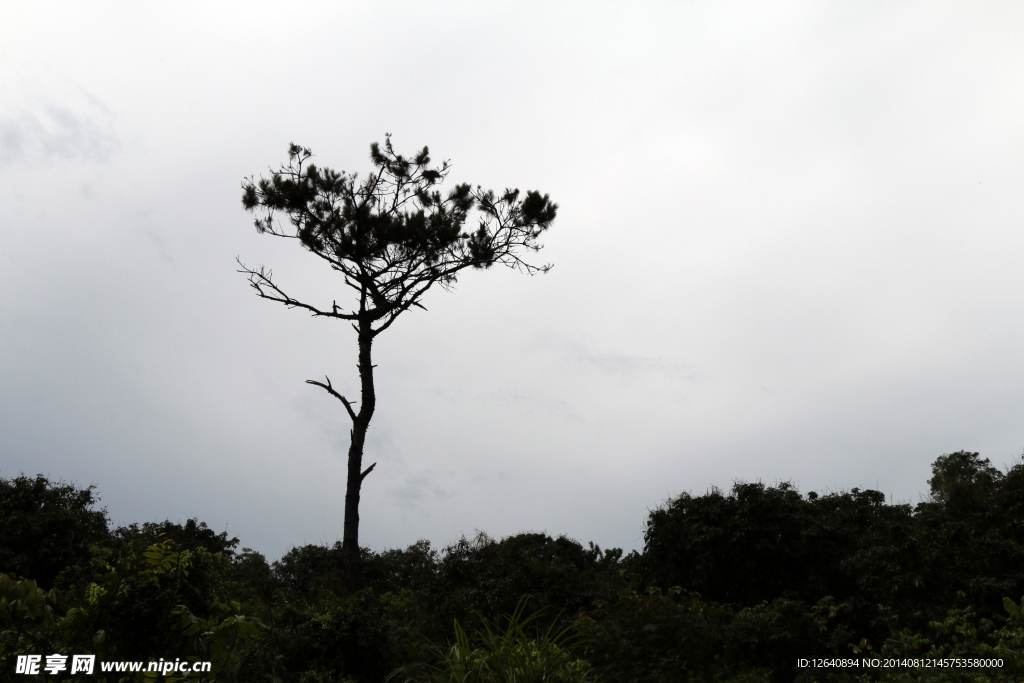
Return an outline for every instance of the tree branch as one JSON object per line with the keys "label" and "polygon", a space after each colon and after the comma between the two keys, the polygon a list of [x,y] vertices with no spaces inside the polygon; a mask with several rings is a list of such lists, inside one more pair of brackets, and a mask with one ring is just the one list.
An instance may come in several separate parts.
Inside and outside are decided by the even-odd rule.
{"label": "tree branch", "polygon": [[333,388],[329,379],[325,376],[328,384],[321,383],[314,380],[306,380],[306,383],[318,386],[326,390],[330,394],[340,400],[344,405],[350,417],[354,422],[356,419],[356,415],[352,407],[352,403],[335,390]]}
{"label": "tree branch", "polygon": [[371,465],[364,471],[361,473],[360,478],[360,484],[364,478],[374,469],[377,463],[376,462]]}
{"label": "tree branch", "polygon": [[[308,310],[315,316],[321,316],[332,317],[349,320],[355,320],[359,317],[356,313],[347,314],[338,312],[338,308],[335,304],[332,311],[323,311],[313,306],[294,299],[282,291],[277,285],[272,282],[272,273],[261,268],[257,271],[249,268],[236,258],[242,269],[238,272],[248,275],[250,284],[257,292],[261,298],[282,303],[289,307],[296,307]],[[274,293],[269,294],[264,290],[264,286]]]}

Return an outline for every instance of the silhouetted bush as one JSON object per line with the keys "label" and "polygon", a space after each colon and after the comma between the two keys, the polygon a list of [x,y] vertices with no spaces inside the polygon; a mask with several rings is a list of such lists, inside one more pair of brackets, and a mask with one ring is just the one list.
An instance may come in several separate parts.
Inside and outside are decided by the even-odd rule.
{"label": "silhouetted bush", "polygon": [[141,524],[135,523],[115,529],[112,534],[116,543],[133,544],[145,547],[168,539],[173,541],[176,548],[194,550],[201,547],[213,554],[222,554],[229,559],[232,558],[239,543],[239,538],[228,538],[227,532],[216,533],[203,522],[191,517],[184,525],[167,520],[159,523],[149,522]]}
{"label": "silhouetted bush", "polygon": [[109,539],[106,509],[95,509],[98,502],[93,486],[82,488],[63,482],[52,482],[42,475],[31,478],[22,475],[13,479],[0,479],[0,573],[10,573],[32,579],[47,589],[53,586],[58,575],[69,566],[88,563],[91,545],[106,543]]}
{"label": "silhouetted bush", "polygon": [[[1024,462],[1002,474],[976,453],[958,452],[939,457],[932,466],[931,497],[918,505],[888,504],[881,493],[872,490],[802,495],[789,484],[744,483],[698,496],[682,493],[649,514],[643,554],[587,547],[570,538],[523,532],[497,541],[482,533],[435,551],[427,541],[381,552],[361,549],[366,589],[349,594],[340,544],[295,546],[274,563],[200,521],[133,524],[108,533],[105,511],[95,509],[94,491],[37,477],[0,480],[0,568],[15,574],[0,578],[0,661],[6,668],[20,652],[95,653],[104,659],[143,660],[152,657],[196,657],[216,662],[217,680],[253,683],[380,683],[396,668],[417,663],[408,675],[496,671],[512,662],[568,680],[599,680],[605,683],[714,682],[831,683],[885,681],[961,680],[951,671],[826,671],[797,668],[796,659],[862,656],[951,657],[999,654],[1009,663],[1005,671],[970,672],[970,681],[1014,680],[1024,665],[1022,618],[1016,597],[1024,593]],[[532,624],[578,634],[586,652],[543,647],[539,632],[516,632],[504,614],[535,614]],[[34,574],[50,583],[19,579]]]}

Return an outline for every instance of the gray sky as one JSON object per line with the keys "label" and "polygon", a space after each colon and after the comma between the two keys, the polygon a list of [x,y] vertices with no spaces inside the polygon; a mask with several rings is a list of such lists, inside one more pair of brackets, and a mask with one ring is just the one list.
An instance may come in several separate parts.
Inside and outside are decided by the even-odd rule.
{"label": "gray sky", "polygon": [[279,282],[314,303],[348,296],[332,272],[294,243],[257,235],[240,203],[240,181],[284,162],[289,141],[312,147],[318,163],[349,171],[368,171],[368,144],[390,132],[400,153],[429,145],[435,158],[453,161],[452,181],[548,192],[561,208],[539,258],[556,266],[538,278],[498,269],[464,276],[452,294],[438,290],[377,340],[378,402],[365,458],[380,463],[363,485],[361,541],[378,550],[427,538],[440,545],[481,528],[496,537],[531,529],[628,549],[641,547],[646,513],[672,495],[745,480],[793,480],[803,492],[875,487],[901,501],[918,502],[935,456],[964,448],[1009,465],[1024,446],[1024,3],[928,2],[659,3],[39,3],[0,2],[0,476],[37,473],[97,486],[115,522],[201,519],[275,558],[294,544],[332,542],[341,536],[347,426],[340,404],[303,380],[327,375],[343,390],[355,392],[355,342],[350,328],[256,298],[233,260],[272,267]]}

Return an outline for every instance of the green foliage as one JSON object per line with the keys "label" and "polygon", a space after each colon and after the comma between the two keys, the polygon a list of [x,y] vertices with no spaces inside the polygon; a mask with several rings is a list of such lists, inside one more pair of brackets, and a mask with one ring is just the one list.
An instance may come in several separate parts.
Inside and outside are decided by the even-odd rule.
{"label": "green foliage", "polygon": [[[203,549],[175,551],[169,540],[140,551],[125,545],[120,553],[95,547],[92,563],[93,581],[80,589],[43,593],[34,582],[7,576],[0,580],[0,663],[10,667],[18,654],[95,654],[101,660],[147,661],[156,658],[212,661],[214,676],[238,667],[244,654],[240,645],[258,635],[260,624],[240,614],[240,604],[221,598],[228,561],[221,555],[212,555]],[[232,680],[228,674],[219,678]]]}
{"label": "green foliage", "polygon": [[557,631],[554,623],[543,631],[536,627],[540,612],[524,616],[526,603],[523,599],[512,613],[506,614],[498,625],[481,617],[481,628],[471,638],[457,620],[454,625],[455,640],[446,647],[435,647],[434,652],[439,664],[402,667],[390,675],[387,680],[408,683],[437,683],[454,681],[460,683],[582,683],[590,678],[591,665],[576,655],[580,639],[567,628]]}
{"label": "green foliage", "polygon": [[227,572],[228,562],[222,555],[213,555],[203,549],[177,551],[170,540],[144,548],[133,545],[121,546],[118,551],[98,549],[93,562],[93,582],[78,593],[86,598],[81,615],[82,626],[101,634],[102,654],[109,659],[145,660],[157,653],[164,658],[195,655],[199,643],[182,638],[182,612],[203,619],[211,619],[221,612],[224,603],[218,594]]}
{"label": "green foliage", "polygon": [[587,657],[604,680],[626,683],[642,682],[663,683],[702,680],[718,667],[723,648],[722,629],[733,614],[729,607],[705,601],[696,593],[685,593],[678,587],[673,587],[664,595],[660,589],[652,588],[641,594],[625,588],[615,600],[596,602],[594,609],[580,616],[579,627],[589,643]]}
{"label": "green foliage", "polygon": [[160,523],[133,524],[115,529],[113,535],[115,542],[123,544],[134,544],[146,547],[167,540],[173,541],[176,548],[194,550],[200,547],[213,554],[221,554],[229,559],[233,557],[239,542],[239,538],[228,538],[227,532],[216,533],[203,522],[191,517],[184,525],[167,520]]}
{"label": "green foliage", "polygon": [[525,610],[547,608],[559,618],[560,629],[572,624],[576,611],[590,604],[595,597],[614,595],[614,589],[625,585],[617,563],[622,551],[604,551],[593,545],[589,549],[567,538],[553,539],[542,534],[520,534],[497,542],[482,534],[472,541],[463,539],[438,553],[424,540],[404,550],[396,549],[377,553],[363,549],[364,576],[371,589],[347,595],[341,544],[296,546],[270,567],[260,555],[245,550],[233,563],[232,576],[246,584],[237,590],[246,591],[250,611],[270,625],[262,649],[277,653],[273,660],[253,659],[248,675],[254,680],[292,681],[344,675],[360,681],[376,681],[387,668],[435,656],[425,649],[428,636],[438,643],[453,637],[452,626],[457,619],[472,630],[484,629],[484,612],[494,619],[502,613],[515,613],[521,600]]}
{"label": "green foliage", "polygon": [[951,507],[965,507],[976,508],[985,504],[993,487],[1004,478],[1001,472],[991,466],[989,459],[982,459],[978,453],[960,451],[938,457],[931,467],[933,475],[928,482],[932,497],[937,501]]}
{"label": "green foliage", "polygon": [[43,591],[34,580],[20,579],[13,575],[2,574],[0,578],[0,667],[5,671],[12,670],[15,657],[20,654],[30,654],[42,652],[52,652],[55,645],[60,642],[60,624],[54,613],[54,607],[57,601],[56,590]]}
{"label": "green foliage", "polygon": [[472,630],[482,627],[480,614],[492,620],[503,614],[515,612],[521,599],[526,596],[526,609],[535,612],[545,609],[563,616],[565,626],[572,621],[572,616],[598,599],[610,598],[626,583],[618,571],[619,549],[604,551],[592,544],[587,548],[564,536],[554,539],[544,534],[526,533],[514,535],[497,542],[481,532],[471,540],[465,538],[445,548],[424,598],[446,635],[448,626],[456,619]]}
{"label": "green foliage", "polygon": [[93,486],[82,488],[61,482],[52,482],[42,475],[31,478],[22,475],[12,479],[0,479],[0,573],[6,572],[33,579],[43,586],[52,587],[61,571],[70,565],[88,562],[90,546],[106,542],[108,535],[106,510],[94,508],[98,502]]}
{"label": "green foliage", "polygon": [[430,589],[437,577],[439,558],[437,551],[433,550],[429,541],[421,540],[405,549],[392,549],[377,553],[363,548],[363,570],[366,583],[380,593],[393,592],[409,589],[421,594]]}
{"label": "green foliage", "polygon": [[387,672],[401,665],[427,656],[426,641],[420,629],[425,617],[411,591],[380,595],[368,589],[341,599],[329,590],[323,590],[313,602],[289,602],[284,591],[276,592],[274,602],[264,606],[260,615],[268,627],[257,650],[239,671],[239,680],[275,682],[334,681],[341,677],[361,683],[380,683]]}
{"label": "green foliage", "polygon": [[[438,190],[451,168],[448,162],[433,167],[426,147],[411,159],[394,152],[388,135],[383,145],[371,144],[371,160],[375,168],[362,182],[354,175],[311,164],[311,150],[292,144],[289,148],[289,163],[268,178],[244,182],[242,203],[245,210],[265,212],[254,222],[261,233],[285,235],[273,218],[276,211],[288,215],[296,236],[307,249],[330,262],[353,281],[365,283],[368,275],[383,285],[393,281],[454,283],[458,271],[468,267],[485,268],[497,263],[537,270],[521,261],[515,250],[538,251],[536,240],[554,221],[557,209],[547,196],[531,190],[520,200],[518,190],[509,190],[500,195],[464,184],[456,185],[444,195]],[[373,288],[374,305],[380,307],[386,299],[405,310],[404,301],[418,298],[417,286],[406,291],[391,287]],[[480,216],[478,230],[464,233],[463,228],[474,207]]]}
{"label": "green foliage", "polygon": [[[435,551],[427,541],[379,553],[361,549],[367,590],[349,592],[340,545],[295,547],[274,563],[247,547],[235,554],[237,541],[198,522],[131,525],[105,535],[105,514],[93,509],[92,490],[24,478],[3,482],[7,508],[24,528],[10,527],[16,540],[32,536],[59,518],[102,539],[87,556],[42,544],[56,580],[52,586],[14,574],[0,574],[0,665],[8,672],[17,654],[97,654],[99,661],[182,657],[214,662],[213,680],[258,683],[381,683],[394,671],[391,681],[551,681],[761,683],[1024,681],[1024,612],[1007,596],[1024,594],[1024,462],[1001,474],[975,454],[962,452],[940,457],[933,466],[932,499],[917,506],[889,505],[877,491],[802,496],[788,485],[737,484],[729,494],[681,495],[650,515],[643,556],[538,534],[519,534],[497,541],[482,533]],[[911,668],[842,670],[797,669],[796,659],[852,657],[907,659],[1002,658],[1002,669]],[[538,629],[541,609],[552,625]],[[694,586],[709,588],[711,594],[691,592]]]}
{"label": "green foliage", "polygon": [[[644,581],[653,585],[684,585],[719,601],[752,605],[781,596],[812,602],[828,594],[842,600],[865,590],[891,591],[893,585],[874,586],[872,572],[885,567],[897,555],[906,559],[900,541],[913,517],[909,506],[887,506],[881,493],[855,489],[850,492],[804,498],[786,482],[774,488],[756,483],[735,485],[728,496],[715,489],[701,497],[684,493],[650,515],[645,534],[645,547],[642,570]],[[865,557],[860,553],[870,553],[870,567],[861,569]]]}
{"label": "green foliage", "polygon": [[[897,630],[885,641],[875,658],[916,661],[921,665],[877,670],[862,680],[877,680],[886,683],[1006,683],[1024,680],[1024,615],[1021,611],[1021,605],[1007,598],[1003,604],[1007,615],[998,622],[978,617],[972,608],[950,609],[944,619],[929,623],[926,634],[912,632],[909,628]],[[1001,666],[957,666],[957,660],[1001,660]],[[945,662],[944,666],[934,666],[937,661]]]}
{"label": "green foliage", "polygon": [[733,673],[760,670],[767,681],[822,681],[821,672],[802,672],[794,666],[799,658],[831,658],[848,655],[847,645],[855,636],[839,618],[847,608],[843,604],[838,605],[830,598],[825,598],[813,605],[784,598],[777,598],[772,601],[738,610],[722,627],[723,649],[722,662],[726,664],[726,670]]}
{"label": "green foliage", "polygon": [[240,552],[232,558],[230,576],[235,583],[236,590],[243,602],[265,602],[271,600],[274,590],[278,588],[278,584],[272,568],[263,554],[255,551],[250,548],[244,547]]}
{"label": "green foliage", "polygon": [[[959,452],[938,458],[932,468],[933,476],[930,482],[933,500],[918,506],[916,520],[920,526],[920,551],[923,579],[931,589],[933,606],[928,615],[932,619],[942,618],[949,605],[973,605],[989,618],[1000,614],[1004,596],[1024,593],[1024,504],[1024,464],[1019,463],[1003,475],[975,453]],[[966,596],[961,601],[957,596],[961,591]]]}
{"label": "green foliage", "polygon": [[612,683],[648,683],[698,681],[744,681],[785,682],[802,680],[795,662],[802,657],[847,656],[846,644],[852,636],[835,617],[845,608],[826,599],[813,606],[783,598],[738,610],[730,606],[704,600],[699,594],[685,592],[678,586],[663,593],[659,588],[649,588],[641,594],[629,589],[623,590],[615,601],[596,603],[593,609],[579,616],[578,626],[589,642],[588,657],[603,680]]}
{"label": "green foliage", "polygon": [[802,496],[789,485],[736,484],[728,495],[714,489],[704,496],[681,495],[650,514],[645,535],[645,550],[639,565],[640,585],[682,585],[712,599],[740,606],[751,606],[781,598],[812,604],[827,596],[846,604],[842,618],[850,629],[880,640],[886,627],[877,617],[877,604],[887,605],[906,618],[908,625],[920,629],[930,620],[941,619],[950,606],[973,605],[989,618],[999,613],[1003,596],[1024,592],[1024,465],[1018,464],[1003,475],[973,453],[960,452],[938,457],[933,467],[932,500],[915,506],[887,504],[881,492],[854,490],[822,496]]}
{"label": "green foliage", "polygon": [[278,584],[288,592],[291,600],[313,600],[319,591],[326,590],[343,595],[346,591],[343,565],[344,561],[342,544],[336,542],[333,546],[307,545],[293,548],[273,564],[273,572]]}

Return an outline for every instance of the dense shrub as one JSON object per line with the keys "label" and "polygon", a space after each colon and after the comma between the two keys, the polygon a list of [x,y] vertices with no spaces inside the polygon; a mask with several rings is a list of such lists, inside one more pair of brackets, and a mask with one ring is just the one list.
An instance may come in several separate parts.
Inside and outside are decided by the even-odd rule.
{"label": "dense shrub", "polygon": [[9,672],[19,654],[95,654],[101,660],[146,661],[157,658],[212,661],[215,675],[223,671],[228,681],[245,656],[238,644],[257,636],[260,625],[240,613],[240,606],[225,596],[228,559],[201,549],[175,551],[170,540],[140,551],[133,546],[122,546],[119,552],[96,547],[91,565],[92,581],[86,585],[43,594],[33,583],[9,575],[0,579],[0,664]]}
{"label": "dense shrub", "polygon": [[13,479],[0,479],[0,573],[10,573],[35,580],[41,587],[52,588],[59,573],[70,565],[88,563],[90,546],[109,540],[106,509],[95,509],[98,502],[93,486],[82,488],[63,482],[52,482],[41,475],[31,478],[22,475]]}
{"label": "dense shrub", "polygon": [[221,554],[228,559],[232,558],[239,543],[239,538],[229,538],[227,532],[216,533],[203,522],[191,517],[184,525],[167,520],[159,523],[132,524],[115,529],[112,533],[115,543],[135,545],[145,547],[168,540],[173,541],[175,548],[192,550],[203,548],[212,554]]}
{"label": "dense shrub", "polygon": [[472,630],[482,627],[481,617],[495,620],[502,614],[512,613],[525,597],[525,608],[530,614],[544,609],[552,618],[559,618],[563,625],[571,623],[576,613],[587,607],[596,599],[612,597],[625,583],[617,569],[622,552],[618,548],[605,551],[592,544],[587,548],[564,536],[555,539],[540,533],[522,533],[497,541],[480,532],[473,540],[464,538],[445,548],[437,565],[436,576],[425,592],[424,599],[442,632],[450,635],[451,625],[457,620]]}
{"label": "dense shrub", "polygon": [[[933,476],[930,481],[932,500],[918,505],[916,519],[921,527],[922,581],[931,593],[927,601],[929,618],[941,619],[950,606],[974,605],[984,617],[992,618],[1002,614],[1003,598],[1020,595],[1024,590],[1024,536],[1021,532],[1024,524],[1024,464],[1018,464],[1004,475],[975,453],[959,452],[939,457],[932,467]],[[964,594],[963,600],[957,600],[960,593]]]}
{"label": "dense shrub", "polygon": [[778,599],[738,610],[723,627],[723,659],[732,675],[747,671],[761,670],[765,679],[775,682],[805,681],[823,683],[825,678],[820,671],[802,670],[796,666],[798,659],[827,659],[846,658],[850,656],[848,645],[856,636],[840,619],[847,607],[826,598],[813,605],[784,598]]}
{"label": "dense shrub", "polygon": [[[1019,604],[1007,598],[1004,602],[1005,614],[992,620],[978,616],[971,607],[949,610],[943,619],[931,622],[923,632],[914,632],[908,628],[896,629],[896,617],[888,615],[893,624],[893,633],[875,653],[863,646],[857,648],[857,654],[872,658],[896,660],[911,664],[889,669],[878,666],[857,679],[863,683],[878,681],[885,683],[1015,683],[1024,679],[1024,614],[1021,610],[1024,600]],[[986,661],[987,665],[977,666],[978,660]]]}
{"label": "dense shrub", "polygon": [[370,588],[346,597],[340,597],[330,591],[322,590],[314,602],[292,603],[285,599],[286,592],[277,592],[275,600],[255,612],[266,626],[262,637],[239,671],[239,679],[256,683],[306,683],[314,681],[351,681],[357,683],[381,683],[387,673],[400,666],[426,658],[428,642],[421,632],[425,616],[410,590],[380,595]]}
{"label": "dense shrub", "polygon": [[558,631],[554,625],[545,628],[539,625],[546,622],[541,613],[525,615],[525,601],[521,601],[515,610],[494,623],[484,619],[478,631],[470,635],[456,621],[453,640],[450,644],[432,647],[437,664],[415,664],[402,667],[391,674],[387,680],[404,683],[533,683],[582,683],[591,679],[591,664],[577,656],[581,643],[570,627]]}
{"label": "dense shrub", "polygon": [[1003,597],[1024,593],[1024,465],[1018,464],[1003,475],[975,453],[959,452],[939,457],[933,466],[930,500],[916,506],[887,504],[881,492],[853,490],[821,496],[811,493],[803,497],[791,485],[736,484],[728,494],[714,489],[702,497],[683,493],[650,514],[645,534],[645,550],[639,566],[640,585],[682,586],[715,600],[742,607],[782,598],[813,604],[826,596],[847,604],[843,617],[852,629],[880,637],[885,627],[877,618],[877,605],[884,604],[903,616],[914,629],[943,616],[951,606],[973,605],[989,618],[1000,612]]}
{"label": "dense shrub", "polygon": [[619,683],[679,683],[708,680],[715,670],[725,668],[720,659],[723,652],[723,628],[733,615],[729,607],[705,601],[696,593],[685,593],[677,587],[668,590],[667,595],[654,587],[640,594],[626,588],[613,600],[596,602],[593,609],[580,617],[579,627],[589,642],[587,657],[603,680]]}
{"label": "dense shrub", "polygon": [[364,582],[379,593],[398,592],[408,589],[421,594],[431,588],[437,576],[439,557],[437,551],[433,550],[429,541],[421,540],[405,549],[391,549],[377,553],[364,548],[362,554]]}
{"label": "dense shrub", "polygon": [[780,596],[812,602],[828,594],[842,600],[862,591],[889,591],[891,583],[882,588],[871,582],[890,578],[897,558],[907,559],[905,543],[900,543],[913,517],[909,505],[885,506],[883,494],[872,490],[803,497],[787,482],[773,488],[760,483],[736,484],[728,496],[715,489],[703,496],[681,495],[649,514],[641,573],[644,581],[657,586],[681,585],[719,601],[751,606]]}
{"label": "dense shrub", "polygon": [[294,547],[273,564],[273,574],[279,586],[285,589],[292,600],[314,600],[318,592],[327,590],[343,596],[346,591],[343,571],[341,542],[336,542],[333,546],[309,545]]}
{"label": "dense shrub", "polygon": [[[915,506],[889,504],[877,490],[802,495],[790,485],[736,484],[728,493],[682,494],[649,515],[642,556],[531,532],[496,540],[481,533],[436,551],[424,540],[404,549],[362,552],[366,590],[348,593],[339,544],[295,546],[275,563],[198,520],[128,525],[110,532],[92,491],[39,477],[0,480],[0,564],[0,663],[7,673],[17,653],[95,653],[103,659],[194,658],[215,661],[216,680],[261,683],[381,683],[398,668],[415,680],[499,680],[517,670],[519,679],[645,683],[699,681],[722,683],[836,683],[1021,680],[1024,675],[1024,618],[1010,597],[1024,594],[1024,463],[1001,473],[974,452],[944,454],[932,465],[931,498]],[[1003,671],[827,671],[796,668],[798,658],[895,657],[963,657],[995,653],[1008,663]]]}

